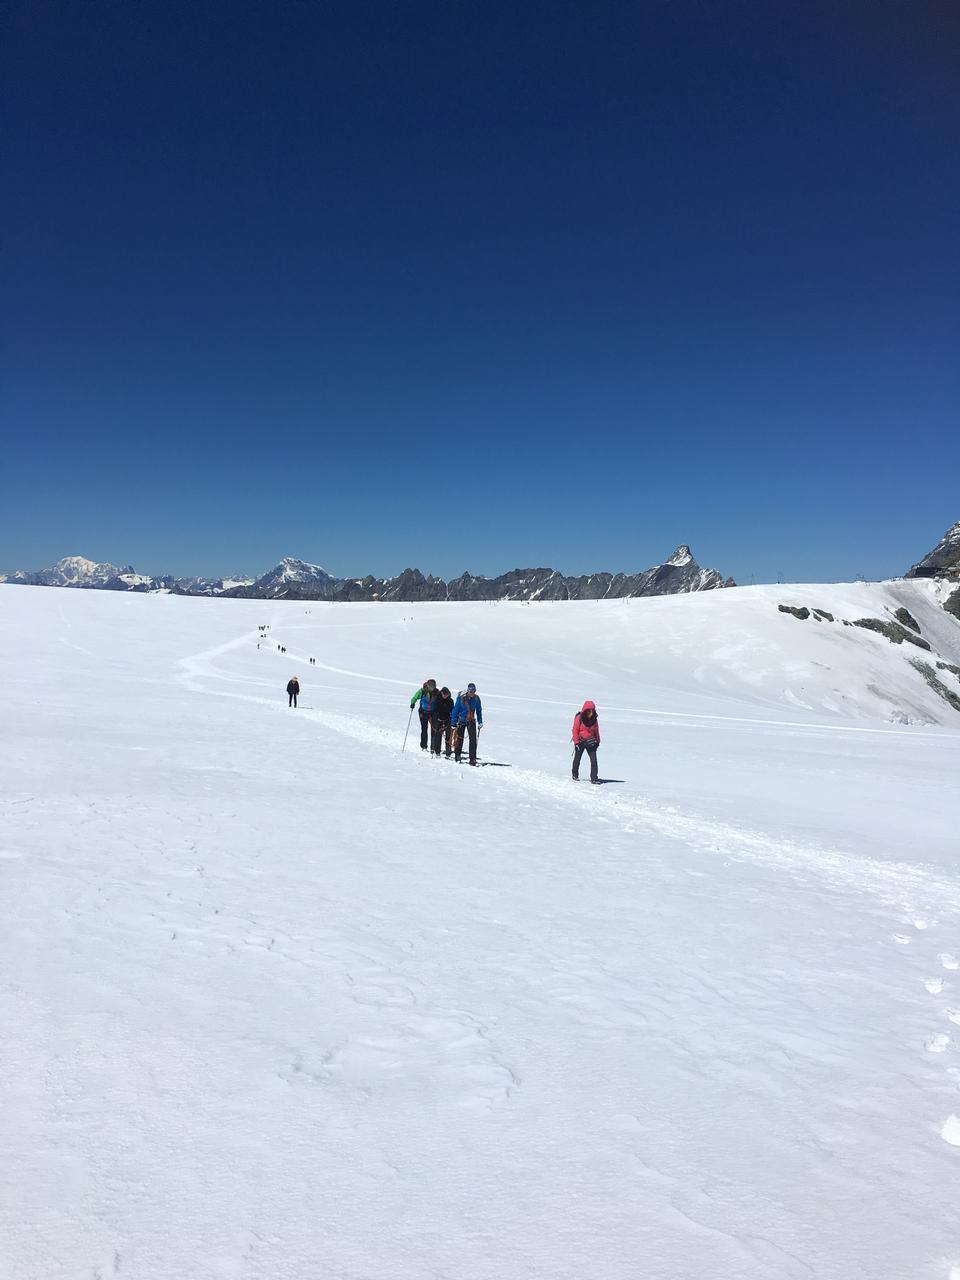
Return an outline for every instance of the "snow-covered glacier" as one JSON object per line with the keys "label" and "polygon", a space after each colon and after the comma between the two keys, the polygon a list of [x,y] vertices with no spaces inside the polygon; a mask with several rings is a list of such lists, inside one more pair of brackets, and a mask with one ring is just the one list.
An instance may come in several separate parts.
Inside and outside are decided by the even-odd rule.
{"label": "snow-covered glacier", "polygon": [[[551,603],[335,604],[1,588],[0,1008],[4,1031],[0,1271],[5,1280],[214,1280],[243,1277],[267,1280],[638,1280],[956,1280],[960,1272],[960,853],[958,830],[960,624],[940,607],[934,581],[749,588],[646,599]],[[421,754],[415,729],[401,751],[414,689],[428,676],[456,690],[475,680],[485,712],[478,769]],[[570,781],[571,717],[588,696],[600,709],[602,788]],[[283,687],[297,674],[301,707],[289,710]]]}

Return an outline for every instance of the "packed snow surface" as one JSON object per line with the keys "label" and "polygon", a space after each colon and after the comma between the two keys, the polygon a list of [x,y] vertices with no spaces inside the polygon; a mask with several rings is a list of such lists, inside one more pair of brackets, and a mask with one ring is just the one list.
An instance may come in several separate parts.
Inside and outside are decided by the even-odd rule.
{"label": "packed snow surface", "polygon": [[[770,587],[617,602],[522,605],[301,604],[1,587],[0,1014],[4,1026],[0,1180],[0,1275],[5,1280],[548,1280],[945,1280],[960,1277],[960,861],[957,838],[960,717],[909,662],[931,655],[840,622],[908,607],[943,663],[960,663],[960,625],[936,606],[934,585],[923,582],[835,587]],[[417,719],[401,752],[413,689],[428,676],[457,689],[476,680],[485,716],[477,770],[420,753]],[[569,727],[585,697],[600,708],[602,788],[570,781]],[[778,602],[830,610],[834,624],[778,613]],[[283,688],[297,674],[301,706],[289,710]]]}

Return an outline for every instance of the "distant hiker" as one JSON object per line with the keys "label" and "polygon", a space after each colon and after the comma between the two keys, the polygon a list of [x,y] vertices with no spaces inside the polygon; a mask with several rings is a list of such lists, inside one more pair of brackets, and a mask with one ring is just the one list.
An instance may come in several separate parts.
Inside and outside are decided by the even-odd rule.
{"label": "distant hiker", "polygon": [[428,679],[423,682],[412,698],[410,703],[411,709],[419,703],[419,714],[421,729],[420,745],[422,750],[427,751],[428,729],[430,725],[434,704],[438,696],[437,691],[436,680]]}
{"label": "distant hiker", "polygon": [[574,718],[572,732],[574,751],[572,767],[572,778],[578,781],[580,764],[584,750],[589,755],[591,771],[590,781],[595,784],[599,782],[597,758],[597,752],[600,742],[600,732],[595,703],[587,699]]}
{"label": "distant hiker", "polygon": [[454,700],[448,688],[444,686],[440,691],[434,704],[431,731],[431,746],[434,753],[439,756],[443,746],[447,758],[451,756],[452,742],[452,735],[451,722],[454,705]]}
{"label": "distant hiker", "polygon": [[459,693],[454,706],[451,719],[454,755],[456,762],[460,762],[465,731],[469,740],[469,765],[477,765],[477,741],[478,731],[483,727],[482,705],[474,683],[469,683],[465,691]]}
{"label": "distant hiker", "polygon": [[286,687],[286,691],[288,694],[288,707],[297,707],[297,701],[300,690],[299,682],[296,676],[292,676]]}

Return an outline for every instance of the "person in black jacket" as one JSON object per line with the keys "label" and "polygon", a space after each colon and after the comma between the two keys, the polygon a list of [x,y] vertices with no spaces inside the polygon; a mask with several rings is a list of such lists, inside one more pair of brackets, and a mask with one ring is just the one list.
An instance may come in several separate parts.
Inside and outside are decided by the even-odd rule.
{"label": "person in black jacket", "polygon": [[297,707],[297,701],[300,690],[299,682],[296,676],[292,676],[285,689],[288,694],[288,707]]}
{"label": "person in black jacket", "polygon": [[454,705],[454,701],[448,688],[442,687],[434,703],[431,725],[431,749],[438,757],[441,752],[441,746],[445,745],[445,754],[449,758],[451,754],[451,718]]}

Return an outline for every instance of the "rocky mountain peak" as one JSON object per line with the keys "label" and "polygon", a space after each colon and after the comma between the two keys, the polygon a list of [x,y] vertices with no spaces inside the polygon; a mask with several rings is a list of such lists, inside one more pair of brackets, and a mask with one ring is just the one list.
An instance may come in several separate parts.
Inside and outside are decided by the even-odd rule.
{"label": "rocky mountain peak", "polygon": [[680,544],[668,560],[664,561],[665,565],[681,568],[689,565],[694,562],[690,547],[686,544]]}
{"label": "rocky mountain peak", "polygon": [[960,520],[945,533],[936,546],[907,572],[906,577],[960,577]]}

